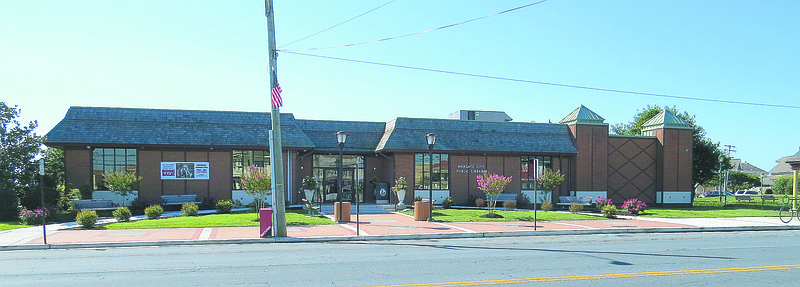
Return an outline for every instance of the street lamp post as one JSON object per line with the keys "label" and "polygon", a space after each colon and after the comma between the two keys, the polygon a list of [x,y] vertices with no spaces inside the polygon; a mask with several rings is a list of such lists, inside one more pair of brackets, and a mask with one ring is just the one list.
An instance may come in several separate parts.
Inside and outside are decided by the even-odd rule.
{"label": "street lamp post", "polygon": [[343,162],[343,150],[345,142],[348,134],[342,131],[340,131],[335,134],[338,143],[339,151],[338,169],[337,176],[337,196],[339,200],[338,212],[339,216],[337,220],[339,223],[343,223],[342,218],[343,213],[342,209],[343,203],[342,184]]}
{"label": "street lamp post", "polygon": [[760,173],[761,180],[760,181],[760,188],[759,193],[763,195],[764,194],[763,187],[763,183],[764,173],[762,173],[764,172]]}
{"label": "street lamp post", "polygon": [[432,190],[433,181],[432,174],[432,167],[433,163],[432,152],[436,139],[436,135],[432,133],[428,133],[426,136],[429,152],[429,209],[429,216],[428,221],[433,221],[432,214],[433,207]]}

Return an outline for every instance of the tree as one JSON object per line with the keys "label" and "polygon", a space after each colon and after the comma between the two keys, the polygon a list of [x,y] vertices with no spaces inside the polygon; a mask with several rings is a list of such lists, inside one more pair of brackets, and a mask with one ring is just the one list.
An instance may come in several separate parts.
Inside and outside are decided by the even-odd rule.
{"label": "tree", "polygon": [[741,172],[731,171],[729,175],[728,187],[734,191],[738,190],[749,189],[755,186],[760,186],[760,177],[750,174]]}
{"label": "tree", "polygon": [[496,217],[494,211],[499,194],[503,191],[506,185],[512,181],[512,176],[506,177],[498,174],[494,174],[487,172],[482,173],[476,176],[478,188],[484,192],[489,195],[490,201],[488,205],[489,213],[489,217]]}
{"label": "tree", "polygon": [[782,176],[773,182],[772,189],[775,194],[787,194],[791,195],[793,191],[792,192],[793,184],[793,178],[790,176]]}
{"label": "tree", "polygon": [[17,217],[17,207],[19,198],[23,195],[29,194],[33,191],[37,191],[37,166],[32,159],[40,152],[42,137],[36,135],[33,130],[38,126],[35,121],[22,126],[16,118],[22,113],[16,106],[10,107],[4,102],[0,102],[0,218],[7,219],[13,219]]}
{"label": "tree", "polygon": [[[718,175],[720,168],[719,157],[725,154],[719,147],[720,143],[715,143],[710,139],[706,137],[706,133],[703,128],[695,123],[695,117],[685,112],[680,113],[675,107],[666,107],[652,106],[648,106],[635,115],[633,121],[626,123],[615,124],[611,126],[612,132],[619,135],[641,135],[643,124],[665,109],[671,112],[686,122],[692,128],[693,136],[692,182],[694,187],[701,185],[706,185]],[[723,159],[723,169],[726,170],[732,168],[729,157],[725,156]]]}

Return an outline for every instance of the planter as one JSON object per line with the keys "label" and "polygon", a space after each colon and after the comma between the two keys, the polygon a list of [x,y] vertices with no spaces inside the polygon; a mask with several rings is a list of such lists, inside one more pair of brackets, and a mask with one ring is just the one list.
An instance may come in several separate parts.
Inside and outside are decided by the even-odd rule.
{"label": "planter", "polygon": [[414,217],[416,221],[427,221],[430,216],[430,210],[431,204],[430,206],[430,201],[418,201],[414,203]]}
{"label": "planter", "polygon": [[314,201],[313,198],[315,190],[316,189],[304,189],[305,199],[309,201],[309,202],[313,202]]}
{"label": "planter", "polygon": [[397,208],[403,210],[401,209],[405,209],[404,200],[406,194],[406,190],[404,189],[396,189],[395,191],[397,195],[398,199],[398,201]]}

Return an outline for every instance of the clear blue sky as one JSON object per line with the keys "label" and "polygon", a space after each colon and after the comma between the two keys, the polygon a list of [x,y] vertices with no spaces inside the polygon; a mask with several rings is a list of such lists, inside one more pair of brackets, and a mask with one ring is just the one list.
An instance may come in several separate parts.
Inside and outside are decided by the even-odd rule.
{"label": "clear blue sky", "polygon": [[[543,82],[699,98],[797,106],[800,87],[800,23],[797,19],[800,1],[701,1],[585,1],[552,0],[524,9],[441,30],[373,44],[299,52],[320,55]],[[72,1],[1,1],[0,10],[0,101],[21,107],[24,121],[39,120],[38,134],[44,134],[62,119],[69,105],[248,111],[269,111],[266,28],[263,1],[177,1]],[[295,114],[297,118],[366,121],[388,121],[398,116],[443,118],[460,109],[504,110],[516,121],[556,122],[581,103],[604,117],[609,124],[627,122],[646,105],[674,106],[693,115],[713,141],[737,146],[735,156],[769,171],[777,158],[798,152],[798,109],[716,103],[595,91],[401,69],[310,57],[282,52],[278,59],[278,72],[285,104],[281,111]],[[358,43],[436,28],[535,2],[529,1],[398,0],[375,11],[316,36],[282,48],[288,50]],[[299,1],[275,0],[277,42],[279,47],[329,27],[390,1]]]}

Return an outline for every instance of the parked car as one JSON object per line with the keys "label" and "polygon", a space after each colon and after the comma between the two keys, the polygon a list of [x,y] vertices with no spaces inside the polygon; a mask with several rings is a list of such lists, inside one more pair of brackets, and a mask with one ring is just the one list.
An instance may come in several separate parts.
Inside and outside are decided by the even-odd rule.
{"label": "parked car", "polygon": [[748,190],[738,190],[740,191],[735,191],[737,192],[733,195],[736,196],[747,196],[754,195],[758,195],[760,194],[756,191]]}
{"label": "parked car", "polygon": [[719,191],[710,191],[704,193],[699,196],[700,198],[711,197],[728,196],[733,196],[735,195],[731,193],[726,191],[724,193]]}

